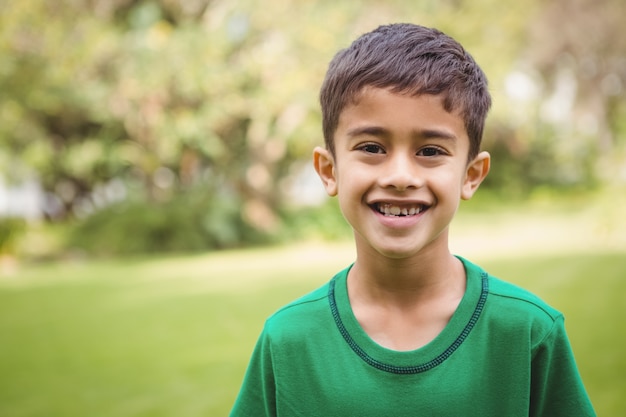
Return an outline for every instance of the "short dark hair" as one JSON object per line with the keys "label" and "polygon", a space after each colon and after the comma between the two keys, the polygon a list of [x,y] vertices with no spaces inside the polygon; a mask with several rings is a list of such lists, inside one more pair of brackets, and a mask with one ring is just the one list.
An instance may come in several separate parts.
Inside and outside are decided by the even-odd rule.
{"label": "short dark hair", "polygon": [[444,109],[449,112],[460,111],[470,142],[469,161],[479,153],[485,121],[491,102],[486,76],[470,54],[455,40],[436,29],[410,24],[392,24],[382,26],[359,37],[347,48],[339,51],[330,63],[320,93],[323,122],[323,130],[326,147],[334,155],[334,134],[338,125],[340,114],[348,104],[356,102],[364,87],[387,88],[394,92],[416,96],[424,94],[442,95]]}

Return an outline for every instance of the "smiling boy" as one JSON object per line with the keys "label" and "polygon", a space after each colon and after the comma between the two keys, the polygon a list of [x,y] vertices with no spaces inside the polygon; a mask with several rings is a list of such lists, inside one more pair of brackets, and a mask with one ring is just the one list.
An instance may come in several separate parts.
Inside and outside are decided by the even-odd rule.
{"label": "smiling boy", "polygon": [[490,155],[479,151],[485,118],[491,103],[486,77],[470,55],[453,39],[436,30],[408,24],[384,25],[360,37],[348,48],[339,52],[330,64],[320,95],[326,147],[314,150],[314,165],[328,194],[337,197],[342,212],[354,231],[357,257],[353,265],[338,273],[328,284],[282,308],[266,321],[231,416],[552,416],[595,416],[580,378],[564,328],[562,315],[532,294],[489,275],[478,266],[449,252],[448,229],[461,200],[471,198],[489,171]]}

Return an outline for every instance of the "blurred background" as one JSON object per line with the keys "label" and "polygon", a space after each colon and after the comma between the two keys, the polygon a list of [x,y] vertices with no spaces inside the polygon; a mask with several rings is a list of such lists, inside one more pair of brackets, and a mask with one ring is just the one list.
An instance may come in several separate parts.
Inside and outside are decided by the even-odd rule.
{"label": "blurred background", "polygon": [[[394,0],[382,1],[305,0],[19,0],[0,0],[0,414],[4,416],[45,416],[226,415],[265,315],[318,283],[351,260],[350,232],[333,200],[327,199],[311,167],[311,148],[322,143],[318,92],[329,60],[356,37],[382,24],[403,21],[437,27],[461,42],[487,73],[494,101],[483,144],[493,157],[493,169],[477,197],[464,205],[454,229],[456,250],[473,256],[543,296],[584,323],[572,331],[573,345],[583,352],[581,367],[597,408],[606,416],[626,414],[624,338],[613,330],[626,316],[622,274],[626,269],[626,59],[626,7],[623,0]],[[532,279],[514,274],[536,269]],[[613,347],[598,356],[597,345]]]}

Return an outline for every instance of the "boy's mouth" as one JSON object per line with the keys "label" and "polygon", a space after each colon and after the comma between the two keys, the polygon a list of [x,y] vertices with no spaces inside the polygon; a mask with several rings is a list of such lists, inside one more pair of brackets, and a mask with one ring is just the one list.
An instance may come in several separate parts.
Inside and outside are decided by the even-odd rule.
{"label": "boy's mouth", "polygon": [[388,203],[376,203],[372,205],[373,209],[386,216],[402,217],[407,216],[411,216],[419,214],[427,209],[427,206],[420,204],[413,204],[399,205]]}

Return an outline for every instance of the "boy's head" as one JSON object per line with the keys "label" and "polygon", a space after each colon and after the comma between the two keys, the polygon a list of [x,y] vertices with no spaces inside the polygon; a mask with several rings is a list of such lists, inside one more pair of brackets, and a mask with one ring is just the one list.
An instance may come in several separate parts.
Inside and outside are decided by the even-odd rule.
{"label": "boy's head", "polygon": [[442,95],[444,109],[449,112],[458,111],[463,119],[470,142],[468,160],[472,160],[479,152],[486,116],[491,104],[491,99],[487,86],[486,76],[473,59],[458,42],[437,30],[411,24],[394,24],[380,27],[358,38],[346,49],[339,51],[330,63],[320,94],[323,119],[323,132],[327,149],[334,155],[334,136],[341,113],[347,105],[357,102],[360,94],[365,87],[385,88],[397,93],[415,96],[425,94]]}

